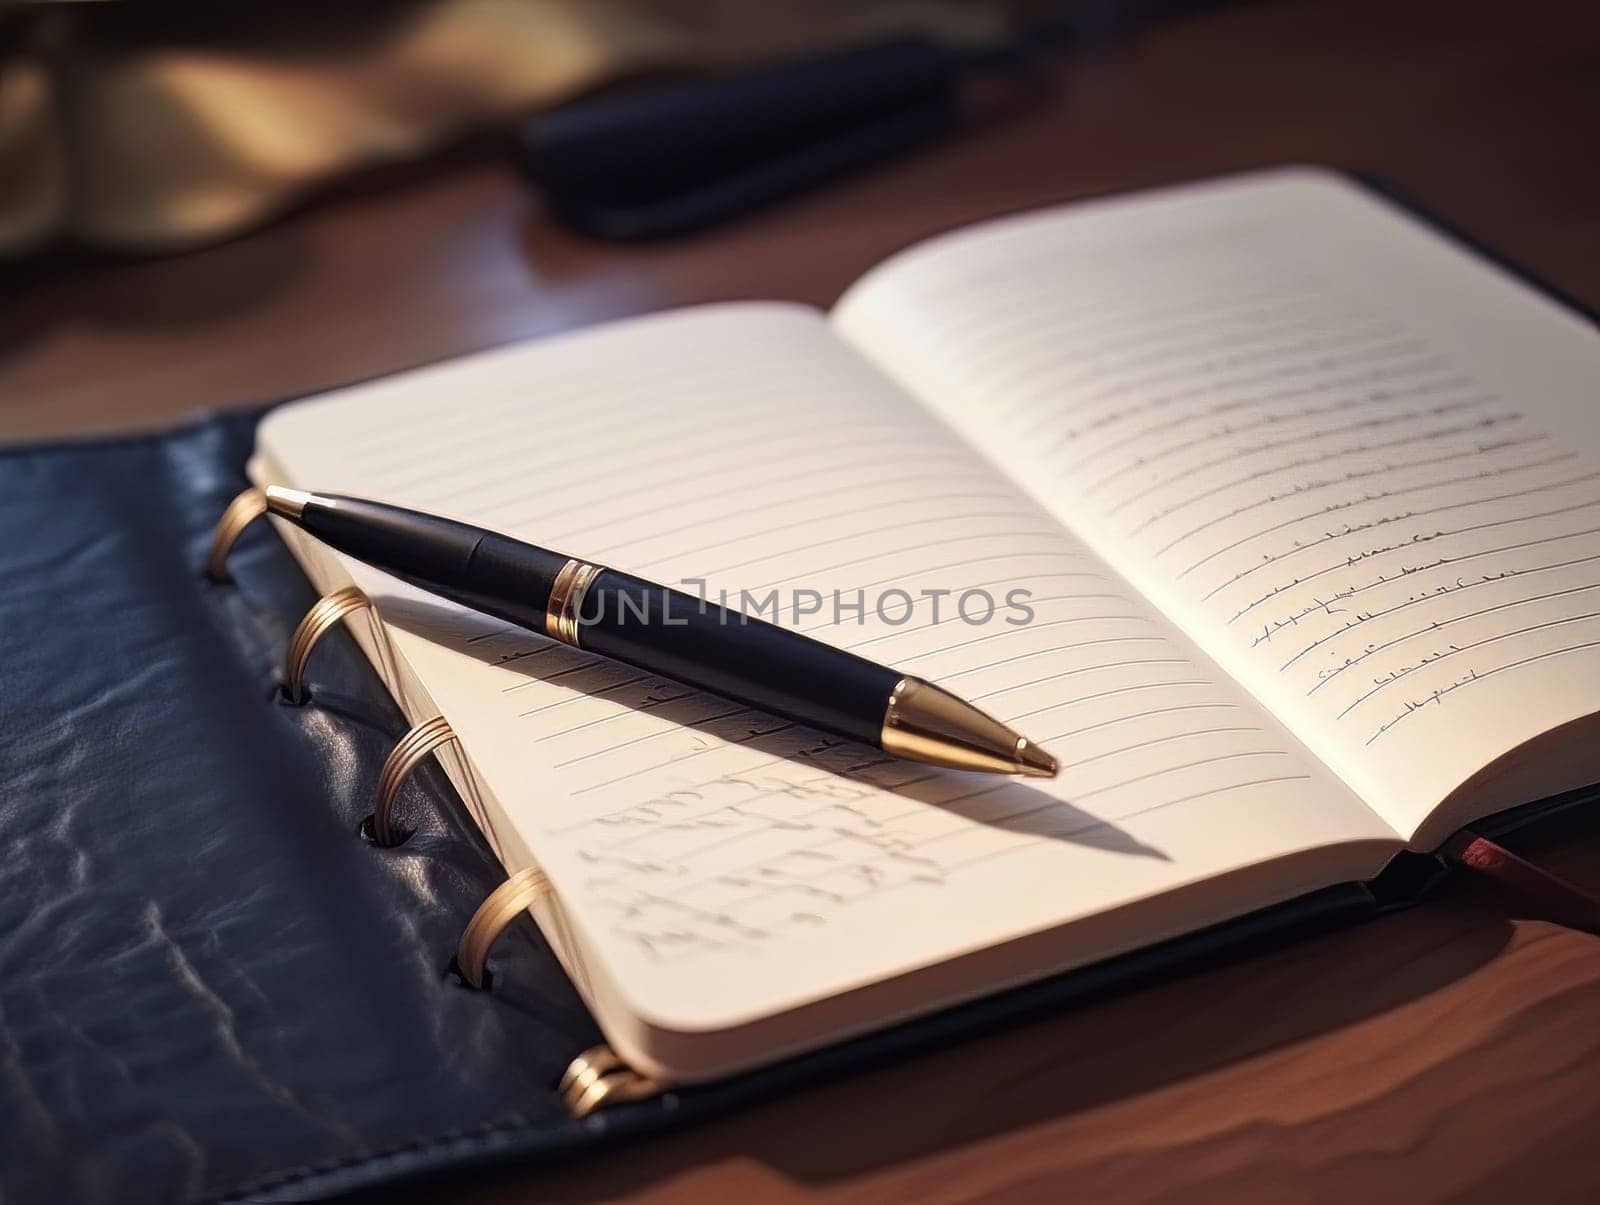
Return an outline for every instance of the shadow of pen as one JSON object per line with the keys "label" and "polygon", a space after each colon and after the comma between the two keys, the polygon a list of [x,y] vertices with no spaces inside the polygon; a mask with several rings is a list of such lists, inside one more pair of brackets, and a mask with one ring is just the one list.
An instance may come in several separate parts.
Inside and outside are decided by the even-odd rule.
{"label": "shadow of pen", "polygon": [[[695,734],[699,744],[693,752],[660,763],[659,769],[735,744],[766,754],[769,760],[730,776],[763,790],[762,771],[773,794],[793,787],[780,777],[782,768],[801,766],[827,774],[836,784],[826,792],[840,807],[882,791],[958,816],[970,823],[1029,837],[1065,842],[1119,855],[1170,860],[1164,852],[1141,841],[1117,823],[1090,813],[1029,780],[953,770],[902,760],[875,749],[617,662],[593,656],[535,633],[509,628],[454,606],[406,594],[380,597],[374,602],[387,623],[487,663],[503,666],[533,681],[553,682],[639,713],[649,713]],[[518,647],[510,653],[488,637],[515,632]]]}

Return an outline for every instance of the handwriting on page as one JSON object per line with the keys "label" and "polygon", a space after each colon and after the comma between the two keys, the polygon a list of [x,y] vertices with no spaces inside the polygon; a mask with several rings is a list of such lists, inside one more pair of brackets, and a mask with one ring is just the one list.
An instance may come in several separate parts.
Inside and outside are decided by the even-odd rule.
{"label": "handwriting on page", "polygon": [[[853,904],[884,892],[941,888],[968,868],[1049,840],[1079,842],[1127,856],[1163,857],[1119,827],[1130,817],[1226,793],[1306,780],[1303,766],[1159,637],[1124,618],[1103,618],[1063,598],[1054,623],[1071,631],[1080,617],[1091,634],[1040,641],[1015,630],[977,639],[992,652],[968,659],[945,680],[1013,683],[974,694],[1012,720],[1050,721],[1041,739],[1067,756],[1066,779],[1043,790],[1013,781],[960,775],[893,759],[861,746],[558,646],[538,644],[506,656],[542,663],[537,676],[504,688],[506,697],[542,700],[523,710],[586,814],[558,831],[590,868],[584,895],[605,908],[615,933],[661,959],[768,940],[795,926],[825,925],[847,914]],[[1027,697],[1029,707],[1003,706],[1007,695]]]}
{"label": "handwriting on page", "polygon": [[1046,460],[1075,507],[1089,507],[1240,644],[1270,658],[1322,715],[1372,746],[1416,714],[1517,668],[1549,664],[1600,644],[1600,466],[1558,443],[1510,399],[1485,389],[1438,347],[1335,287],[1291,254],[1242,260],[1231,248],[1197,246],[1132,279],[1077,277],[1075,289],[1036,297],[1024,324],[1003,304],[1018,282],[998,267],[962,304],[963,324],[944,333],[963,373],[991,402],[989,421],[1008,426]]}

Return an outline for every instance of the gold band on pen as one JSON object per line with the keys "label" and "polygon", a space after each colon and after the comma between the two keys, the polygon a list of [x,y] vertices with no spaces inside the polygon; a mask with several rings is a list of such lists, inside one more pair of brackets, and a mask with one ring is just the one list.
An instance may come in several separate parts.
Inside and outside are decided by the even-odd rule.
{"label": "gold band on pen", "polygon": [[587,563],[574,558],[567,561],[556,576],[548,599],[545,626],[548,635],[575,648],[579,647],[579,616],[585,596],[594,579],[603,571],[602,567]]}

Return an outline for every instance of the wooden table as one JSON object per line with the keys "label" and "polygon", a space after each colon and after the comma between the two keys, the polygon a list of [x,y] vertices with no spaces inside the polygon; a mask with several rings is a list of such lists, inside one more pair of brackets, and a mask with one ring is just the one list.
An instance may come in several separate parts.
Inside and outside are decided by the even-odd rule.
{"label": "wooden table", "polygon": [[[510,340],[679,303],[766,296],[828,304],[862,269],[917,237],[1009,210],[1290,160],[1326,163],[1376,174],[1587,304],[1600,307],[1600,16],[1595,5],[1364,1],[1233,6],[1067,58],[1049,105],[722,232],[650,248],[594,245],[551,224],[508,167],[477,154],[340,190],[264,232],[195,256],[116,264],[55,261],[8,271],[0,303],[0,437],[147,427],[197,408],[268,401]],[[1600,1200],[1600,940],[1532,919],[1490,887],[1463,879],[1427,907],[1071,1011],[578,1165],[471,1181],[453,1191],[456,1201],[773,1199],[782,1201],[1151,1200]],[[1600,821],[1538,840],[1538,853],[1590,888],[1600,888]]]}

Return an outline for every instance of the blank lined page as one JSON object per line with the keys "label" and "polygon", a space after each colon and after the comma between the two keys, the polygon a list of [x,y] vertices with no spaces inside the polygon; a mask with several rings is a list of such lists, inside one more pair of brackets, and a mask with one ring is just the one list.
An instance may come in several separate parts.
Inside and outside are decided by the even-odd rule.
{"label": "blank lined page", "polygon": [[[1067,767],[1058,782],[1027,783],[921,767],[430,601],[355,563],[348,570],[377,600],[394,645],[460,734],[489,798],[483,820],[511,868],[533,855],[553,878],[574,933],[578,968],[611,1036],[659,1067],[616,1017],[619,1009],[683,1031],[749,1021],[1224,875],[1225,887],[1177,901],[1138,931],[1087,930],[1039,964],[1008,968],[1018,978],[1200,925],[1321,883],[1371,872],[1394,842],[1388,828],[1042,506],[836,338],[818,313],[784,306],[742,306],[686,312],[460,362],[276,411],[260,432],[266,459],[298,487],[335,489],[455,515],[671,584],[702,578],[710,598],[780,600],[779,622],[952,688],[1053,750]],[[728,1059],[772,1058],[774,1043],[825,1040],[797,1034]],[[1268,871],[1274,860],[1310,850],[1325,860]],[[996,983],[946,984],[946,993],[975,994]]]}
{"label": "blank lined page", "polygon": [[1342,179],[1311,171],[1291,171],[1001,222],[912,251],[873,274],[841,303],[838,327],[1019,478],[1185,628],[1409,836],[1450,791],[1496,756],[1600,707],[1600,416],[1594,404],[1600,345],[1592,327]]}

